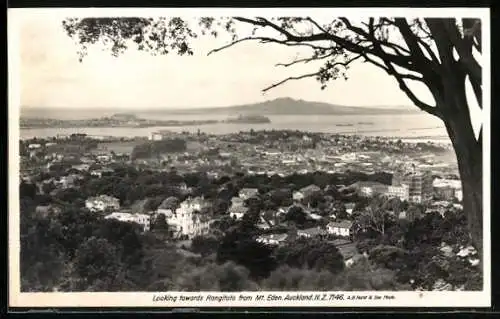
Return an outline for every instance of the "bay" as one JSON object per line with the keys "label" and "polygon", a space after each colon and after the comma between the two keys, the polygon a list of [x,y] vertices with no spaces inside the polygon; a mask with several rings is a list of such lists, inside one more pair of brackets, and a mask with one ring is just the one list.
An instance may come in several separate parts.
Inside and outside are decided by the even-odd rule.
{"label": "bay", "polygon": [[[208,134],[225,134],[236,133],[240,131],[259,130],[295,130],[313,132],[347,134],[355,134],[369,136],[391,137],[404,139],[429,140],[440,142],[449,142],[445,128],[440,120],[425,113],[416,114],[353,115],[265,115],[270,118],[271,123],[222,123],[203,125],[164,127],[154,127],[132,128],[119,127],[101,128],[94,127],[84,128],[44,128],[24,129],[20,130],[20,138],[24,139],[36,137],[50,137],[60,135],[68,135],[74,133],[83,133],[96,136],[139,137],[149,136],[152,132],[160,130],[169,130],[175,132],[195,132],[199,130]],[[199,120],[222,120],[227,119],[228,115],[214,114],[192,114],[184,115],[180,114],[170,115],[162,114],[134,112],[139,118],[184,121]],[[95,118],[109,116],[115,113],[105,114],[101,113],[97,114],[94,112],[74,114],[66,113],[50,114],[45,116],[49,118],[70,119]]]}

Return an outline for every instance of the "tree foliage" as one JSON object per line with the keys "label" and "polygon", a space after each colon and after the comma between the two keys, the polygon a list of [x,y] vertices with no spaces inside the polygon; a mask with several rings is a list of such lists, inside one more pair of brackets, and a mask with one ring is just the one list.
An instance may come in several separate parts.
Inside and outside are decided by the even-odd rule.
{"label": "tree foliage", "polygon": [[304,267],[319,270],[327,270],[332,273],[336,273],[344,269],[344,261],[343,257],[335,245],[325,241],[314,239],[307,239],[301,238],[295,241],[290,241],[284,246],[278,248],[275,253],[278,264],[285,264],[291,267],[301,268]]}

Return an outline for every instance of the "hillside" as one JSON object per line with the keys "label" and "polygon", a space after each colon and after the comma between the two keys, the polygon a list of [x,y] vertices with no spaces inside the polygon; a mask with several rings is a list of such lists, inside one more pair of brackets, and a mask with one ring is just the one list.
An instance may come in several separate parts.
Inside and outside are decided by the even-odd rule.
{"label": "hillside", "polygon": [[397,107],[393,108],[363,107],[343,106],[325,103],[291,99],[292,98],[279,98],[274,100],[258,103],[224,107],[215,107],[188,109],[178,109],[152,110],[150,112],[166,114],[203,114],[201,113],[238,115],[242,114],[249,115],[343,115],[367,115],[390,114],[409,114],[419,112],[415,107]]}

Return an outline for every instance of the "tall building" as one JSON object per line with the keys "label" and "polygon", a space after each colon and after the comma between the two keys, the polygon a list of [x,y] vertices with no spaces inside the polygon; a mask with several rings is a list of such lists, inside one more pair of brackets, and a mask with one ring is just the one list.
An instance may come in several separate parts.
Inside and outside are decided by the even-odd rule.
{"label": "tall building", "polygon": [[421,203],[431,199],[433,194],[433,180],[432,176],[430,172],[423,172],[416,170],[414,166],[411,170],[404,172],[399,171],[399,172],[394,173],[392,182],[393,186],[397,186],[408,185],[408,200],[411,202]]}

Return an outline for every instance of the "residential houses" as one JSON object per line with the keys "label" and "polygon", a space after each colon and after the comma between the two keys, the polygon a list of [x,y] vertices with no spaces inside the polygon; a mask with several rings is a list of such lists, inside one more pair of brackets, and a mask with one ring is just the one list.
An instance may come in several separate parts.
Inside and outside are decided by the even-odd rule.
{"label": "residential houses", "polygon": [[145,232],[150,230],[150,216],[146,214],[133,214],[125,212],[114,212],[104,217],[106,218],[104,219],[113,219],[118,220],[122,222],[128,222],[135,223],[140,225],[142,230]]}
{"label": "residential houses", "polygon": [[263,235],[259,236],[256,240],[258,242],[263,243],[268,245],[277,246],[285,242],[288,236],[287,234],[269,234],[267,235]]}
{"label": "residential houses", "polygon": [[372,197],[380,194],[384,194],[387,193],[388,185],[385,185],[381,183],[368,181],[360,181],[350,186],[350,187],[354,187],[359,195],[365,197]]}
{"label": "residential houses", "polygon": [[56,213],[57,214],[61,212],[61,210],[59,207],[51,205],[37,205],[35,209],[35,213],[39,216],[43,217],[47,217],[48,215],[52,213]]}
{"label": "residential houses", "polygon": [[299,237],[310,238],[318,236],[322,236],[327,234],[327,232],[319,227],[314,227],[310,228],[301,230],[297,230],[297,234]]}
{"label": "residential houses", "polygon": [[299,192],[301,192],[305,198],[309,197],[319,192],[321,192],[321,188],[313,184],[308,186],[307,186],[299,190]]}
{"label": "residential houses", "polygon": [[119,199],[116,198],[111,196],[105,195],[100,195],[100,196],[88,198],[85,203],[86,208],[93,212],[101,212],[109,210],[119,210],[120,208],[120,203]]}
{"label": "residential houses", "polygon": [[256,188],[244,188],[239,191],[239,196],[242,200],[246,200],[253,197],[258,195],[258,189]]}
{"label": "residential houses", "polygon": [[57,187],[62,187],[60,188],[66,189],[74,187],[76,182],[79,180],[83,179],[83,177],[77,174],[72,174],[67,176],[62,176],[58,179],[60,180],[55,180],[54,183]]}
{"label": "residential houses", "polygon": [[336,236],[343,237],[347,238],[351,236],[352,232],[353,223],[352,221],[344,220],[345,221],[331,222],[327,225],[327,229],[328,233]]}
{"label": "residential houses", "polygon": [[210,216],[201,213],[202,209],[208,206],[208,202],[201,197],[193,198],[189,198],[183,202],[176,208],[164,208],[158,209],[157,213],[165,215],[167,223],[173,228],[176,235],[182,235],[191,238],[198,235],[202,235],[208,233],[211,222]]}
{"label": "residential houses", "polygon": [[100,169],[93,170],[89,173],[93,176],[95,176],[101,178],[102,176],[111,174],[115,171],[113,169],[107,168],[102,168]]}
{"label": "residential houses", "polygon": [[295,202],[300,202],[305,198],[304,194],[300,191],[294,191],[292,195],[294,203]]}
{"label": "residential houses", "polygon": [[238,220],[242,218],[248,211],[248,207],[247,207],[240,205],[232,205],[229,209],[229,213],[231,217]]}
{"label": "residential houses", "polygon": [[352,215],[354,208],[356,204],[350,202],[345,204],[346,211],[348,215]]}
{"label": "residential houses", "polygon": [[454,197],[455,199],[455,189],[449,185],[440,185],[438,186],[434,186],[434,191],[436,198],[440,199],[441,200],[453,200]]}
{"label": "residential houses", "polygon": [[84,163],[82,164],[77,164],[72,166],[72,168],[82,172],[88,171],[90,168],[90,164],[86,164]]}
{"label": "residential houses", "polygon": [[[434,191],[440,195],[446,195],[447,198],[441,198],[444,200],[451,200],[455,197],[458,201],[462,201],[463,194],[462,193],[462,186],[460,180],[450,179],[437,179],[433,181]],[[449,196],[453,192],[453,196]]]}

